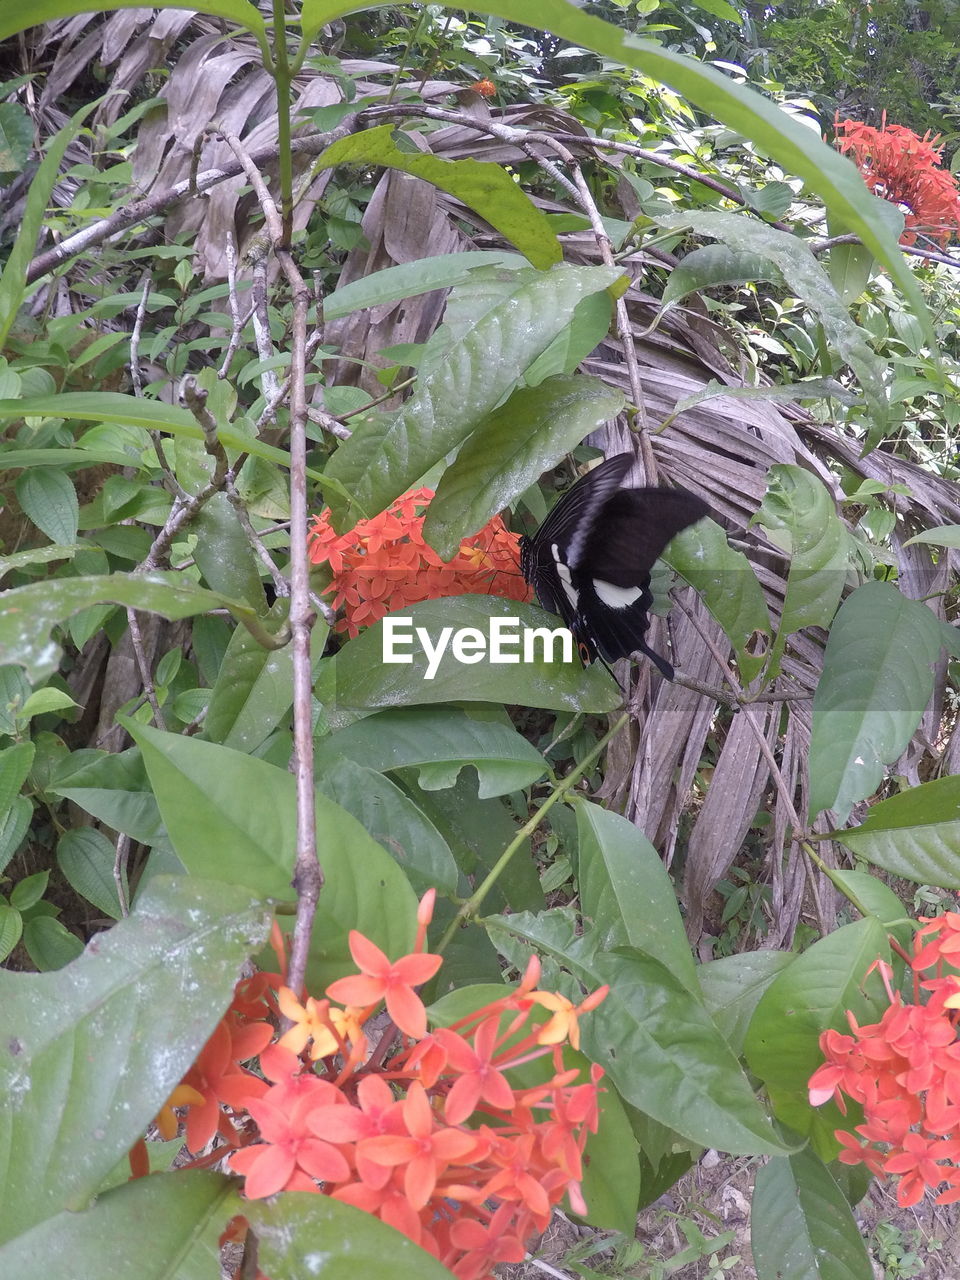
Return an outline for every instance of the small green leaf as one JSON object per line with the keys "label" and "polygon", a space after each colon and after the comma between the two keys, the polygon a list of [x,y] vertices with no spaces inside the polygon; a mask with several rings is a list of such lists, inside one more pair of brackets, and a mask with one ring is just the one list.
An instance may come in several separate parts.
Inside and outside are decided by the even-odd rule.
{"label": "small green leaf", "polygon": [[33,763],[35,748],[32,742],[23,742],[4,749],[0,753],[0,818],[7,813],[25,782]]}
{"label": "small green leaf", "polygon": [[53,687],[46,687],[32,693],[21,709],[19,719],[27,720],[33,717],[78,706],[76,702],[63,690]]}
{"label": "small green leaf", "polygon": [[23,930],[23,921],[19,911],[4,903],[0,903],[0,961],[5,960],[20,940]]}
{"label": "small green leaf", "polygon": [[872,795],[884,777],[884,768],[904,752],[923,714],[933,690],[933,667],[940,653],[942,642],[939,621],[926,606],[905,596],[891,584],[871,580],[852,593],[842,605],[831,628],[824,657],[823,672],[814,695],[810,761],[810,818],[825,809],[833,809],[843,823],[854,804]]}
{"label": "small green leaf", "polygon": [[1,102],[0,107],[0,175],[11,176],[20,172],[26,164],[33,144],[33,125],[28,114],[18,102]]}
{"label": "small green leaf", "polygon": [[10,904],[21,912],[26,912],[40,900],[46,890],[50,874],[49,870],[44,870],[28,876],[19,881],[14,887],[10,894]]}
{"label": "small green leaf", "polygon": [[527,265],[525,259],[514,253],[495,251],[468,251],[422,259],[377,271],[336,288],[324,301],[323,312],[326,321],[344,318],[358,310],[374,307],[415,297],[434,290],[450,288],[467,282],[473,269],[488,267],[516,269]]}
{"label": "small green leaf", "polygon": [[47,972],[61,969],[79,956],[84,950],[84,943],[57,919],[47,915],[39,915],[25,920],[23,931],[23,946],[39,972]]}
{"label": "small green leaf", "polygon": [[114,872],[117,851],[103,833],[91,827],[78,827],[67,831],[62,835],[57,847],[57,861],[61,871],[75,891],[105,914],[115,919],[120,918],[121,912]]}
{"label": "small green leaf", "polygon": [[33,805],[27,797],[18,796],[13,799],[4,815],[0,819],[0,873],[4,870],[17,851],[27,832],[33,813]]}
{"label": "small green leaf", "polygon": [[53,543],[64,545],[74,544],[76,540],[79,520],[79,505],[75,488],[69,477],[63,471],[46,468],[23,471],[15,484],[16,494],[25,514]]}
{"label": "small green leaf", "polygon": [[690,293],[712,288],[734,286],[749,282],[766,281],[782,285],[782,275],[769,259],[759,254],[735,249],[719,244],[712,244],[695,249],[685,255],[671,272],[662,296],[663,307],[677,302]]}

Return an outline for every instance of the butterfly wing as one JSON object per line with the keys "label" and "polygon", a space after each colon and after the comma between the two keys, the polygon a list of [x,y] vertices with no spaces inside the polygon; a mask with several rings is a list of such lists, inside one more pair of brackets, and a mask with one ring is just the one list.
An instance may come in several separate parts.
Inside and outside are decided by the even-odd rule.
{"label": "butterfly wing", "polygon": [[645,637],[649,624],[648,611],[652,603],[649,587],[651,568],[675,535],[709,513],[706,503],[694,495],[679,489],[644,488],[620,490],[611,496],[600,510],[585,540],[581,556],[572,568],[573,583],[577,586],[578,614],[572,629],[579,640],[594,648],[607,663],[639,651],[649,656],[668,679],[674,678],[671,665],[646,644]]}
{"label": "butterfly wing", "polygon": [[581,555],[586,538],[604,504],[616,493],[633,461],[632,455],[622,454],[606,460],[584,476],[559,498],[536,533],[521,540],[521,570],[525,579],[534,589],[542,608],[557,614],[571,630],[577,614],[577,591],[572,583],[570,567]]}

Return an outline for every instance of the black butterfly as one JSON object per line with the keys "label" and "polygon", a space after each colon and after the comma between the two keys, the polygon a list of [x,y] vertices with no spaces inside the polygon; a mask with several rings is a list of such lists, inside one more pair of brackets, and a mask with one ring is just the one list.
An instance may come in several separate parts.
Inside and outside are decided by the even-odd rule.
{"label": "black butterfly", "polygon": [[651,568],[674,536],[709,513],[704,501],[683,489],[619,487],[634,461],[631,453],[612,456],[580,479],[556,503],[534,536],[521,538],[521,570],[544,608],[559,615],[576,639],[582,661],[590,662],[599,655],[605,664],[638,651],[648,655],[667,680],[675,677],[671,664],[645,644],[652,596],[649,589]]}

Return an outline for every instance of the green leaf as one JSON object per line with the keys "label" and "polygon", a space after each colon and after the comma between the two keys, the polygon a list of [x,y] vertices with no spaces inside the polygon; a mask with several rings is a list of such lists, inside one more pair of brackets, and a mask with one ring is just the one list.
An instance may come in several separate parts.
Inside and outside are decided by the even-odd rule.
{"label": "green leaf", "polygon": [[[247,753],[255,752],[286,717],[293,699],[292,644],[279,649],[265,649],[246,628],[238,627],[233,633],[217,674],[204,725],[204,737]],[[328,624],[319,618],[310,633],[314,672],[319,668],[319,662],[329,631]],[[287,625],[290,602],[278,599],[263,623],[273,633]]]}
{"label": "green leaf", "polygon": [[150,791],[140,751],[134,748],[117,754],[89,752],[86,759],[77,760],[75,755],[68,758],[50,781],[48,788],[52,793],[72,801],[106,825],[150,847],[166,840],[154,795]]}
{"label": "green leaf", "polygon": [[27,832],[33,813],[33,806],[30,800],[23,796],[16,796],[0,820],[0,873],[4,870],[17,851]]}
{"label": "green leaf", "polygon": [[84,950],[82,941],[58,920],[48,915],[38,915],[26,920],[23,927],[23,945],[33,963],[39,971],[46,972],[60,969],[78,957]]}
{"label": "green leaf", "polygon": [[31,693],[21,708],[19,719],[26,720],[40,715],[79,706],[64,690],[49,686]]}
{"label": "green leaf", "polygon": [[10,176],[19,173],[24,167],[29,157],[33,142],[33,126],[29,116],[22,106],[16,102],[1,102],[0,107],[0,174]]}
{"label": "green leaf", "polygon": [[429,152],[400,150],[394,140],[397,130],[387,123],[334,141],[318,158],[314,168],[321,170],[347,163],[383,166],[411,174],[452,195],[478,214],[523,253],[534,266],[545,269],[561,261],[564,254],[546,216],[500,164],[469,159],[451,161],[441,159]]}
{"label": "green leaf", "polygon": [[16,494],[25,514],[52,542],[65,545],[72,544],[76,541],[79,520],[79,504],[73,483],[63,471],[51,469],[36,469],[22,472],[15,484]]}
{"label": "green leaf", "polygon": [[0,961],[5,960],[20,940],[23,930],[23,921],[20,912],[5,903],[0,903]]}
{"label": "green leaf", "polygon": [[672,541],[665,559],[702,597],[709,611],[720,625],[735,651],[744,683],[749,683],[762,667],[772,627],[763,591],[748,557],[731,547],[722,528],[712,520],[703,518]]}
{"label": "green leaf", "polygon": [[916,786],[872,806],[865,821],[856,827],[835,831],[832,835],[875,866],[914,882],[960,890],[960,777],[952,775]]}
{"label": "green leaf", "polygon": [[802,1135],[810,1135],[820,1153],[831,1159],[838,1148],[832,1132],[846,1123],[833,1102],[815,1110],[809,1105],[807,1087],[810,1076],[823,1061],[818,1044],[820,1033],[831,1027],[847,1031],[846,1010],[851,1010],[862,1024],[877,1020],[886,1002],[876,973],[868,981],[867,972],[878,958],[890,960],[886,932],[877,917],[868,916],[817,941],[797,958],[769,985],[759,1002],[746,1034],[745,1053],[750,1069],[765,1083],[778,1118]]}
{"label": "green leaf", "polygon": [[48,884],[50,874],[49,870],[44,870],[25,877],[15,885],[10,895],[10,904],[20,911],[25,913],[42,898]]}
{"label": "green leaf", "polygon": [[[345,645],[325,666],[317,689],[332,725],[343,724],[379,707],[465,701],[497,702],[599,714],[614,709],[622,700],[621,691],[598,663],[584,670],[570,641],[571,660],[563,663],[560,639],[549,649],[530,631],[551,633],[563,628],[560,619],[535,607],[497,596],[471,595],[420,602],[375,624]],[[446,632],[447,643],[454,631],[472,628],[485,644],[491,633],[491,621],[505,618],[502,662],[484,659],[481,666],[460,663],[449,645],[434,669],[417,628],[424,630],[434,653]],[[523,658],[523,639],[534,644],[533,661],[510,661]],[[556,656],[553,661],[544,661],[544,651]]]}
{"label": "green leaf", "polygon": [[[296,896],[292,884],[296,847],[296,782],[288,771],[216,744],[123,722],[140,748],[172,847],[191,875],[218,877],[249,886],[262,895],[290,902]],[[323,986],[354,969],[348,946],[348,931],[357,928],[393,957],[408,951],[415,933],[416,897],[398,866],[350,814],[320,793],[315,798],[320,860],[326,879],[314,925],[311,959],[323,972]]]}
{"label": "green leaf", "polygon": [[26,780],[33,762],[35,751],[34,743],[24,742],[6,748],[0,751],[0,816],[6,815]]}
{"label": "green leaf", "polygon": [[773,1159],[757,1171],[751,1214],[751,1247],[758,1280],[873,1280],[874,1272],[860,1230],[844,1194],[823,1162],[808,1148],[790,1156]]}
{"label": "green leaf", "polygon": [[550,378],[536,386],[518,389],[478,427],[462,447],[455,461],[444,473],[424,520],[424,537],[445,561],[454,558],[464,537],[484,527],[490,519],[531,486],[591,432],[619,413],[624,403],[623,393],[590,376]]}
{"label": "green leaf", "polygon": [[4,592],[0,604],[0,664],[19,664],[25,667],[32,681],[43,680],[55,670],[59,659],[59,647],[51,641],[53,628],[81,609],[108,602],[157,613],[173,621],[227,605],[238,615],[248,612],[243,606],[190,584],[180,574],[155,572],[142,574],[117,574],[50,580]]}
{"label": "green leaf", "polygon": [[929,544],[956,549],[960,549],[960,525],[944,525],[922,531],[904,542],[904,547],[916,544]]}
{"label": "green leaf", "polygon": [[102,832],[91,827],[77,827],[64,832],[57,845],[57,860],[59,868],[73,889],[107,916],[117,919],[122,915],[114,874],[116,852],[112,844]]}
{"label": "green leaf", "polygon": [[778,673],[787,638],[793,632],[808,626],[829,627],[844,587],[849,558],[847,532],[838,515],[832,496],[821,481],[802,468],[779,464],[771,467],[767,493],[756,519],[770,531],[771,538],[790,555],[790,566],[780,626],[768,663],[771,678]]}
{"label": "green leaf", "polygon": [[[28,267],[36,249],[38,237],[45,221],[48,201],[60,174],[60,166],[68,147],[78,134],[84,120],[96,106],[96,102],[91,102],[79,109],[49,143],[44,158],[30,182],[24,213],[20,221],[15,240],[0,275],[0,349],[3,349],[25,294]],[[62,16],[65,10],[57,0],[38,0],[38,4],[18,12],[11,26],[11,13],[0,12],[0,40],[13,32],[48,20],[41,14],[49,9],[51,19]]]}
{"label": "green leaf", "polygon": [[867,447],[873,447],[883,435],[888,417],[888,403],[884,380],[885,361],[872,350],[864,331],[855,324],[833,286],[828,275],[805,244],[795,236],[764,224],[743,214],[717,211],[694,211],[657,218],[656,223],[668,229],[692,228],[697,233],[716,237],[733,249],[759,255],[768,259],[782,276],[786,286],[810,308],[819,319],[831,347],[856,374],[874,421]]}
{"label": "green leaf", "polygon": [[[436,333],[438,357],[420,377],[414,394],[391,420],[370,419],[337,449],[324,474],[350,493],[361,515],[371,516],[381,511],[468,437],[512,390],[524,371],[565,326],[580,299],[612,286],[621,276],[616,267],[559,267],[544,274],[528,271],[512,273],[507,287],[498,291],[493,305],[485,308],[476,320],[449,334],[444,325]],[[331,493],[331,508],[338,523],[345,518],[346,504]]]}
{"label": "green leaf", "polygon": [[524,376],[525,385],[535,387],[554,375],[571,375],[580,363],[587,358],[606,337],[610,328],[614,300],[608,292],[593,294],[581,300],[576,306],[568,324],[541,355],[531,364]]}
{"label": "green leaf", "polygon": [[272,1280],[303,1280],[313,1273],[325,1280],[361,1280],[382,1275],[388,1261],[391,1280],[449,1280],[450,1272],[428,1253],[372,1215],[324,1196],[292,1191],[268,1200],[236,1200],[236,1211],[246,1217],[259,1242],[258,1263]]}
{"label": "green leaf", "polygon": [[495,942],[498,934],[521,939],[557,961],[589,989],[608,983],[611,991],[581,1028],[583,1050],[590,1059],[601,1064],[624,1100],[694,1142],[733,1153],[782,1153],[790,1148],[779,1141],[737,1061],[701,1004],[659,960],[629,948],[605,954],[600,929],[578,938],[572,916],[556,909],[535,916],[525,912],[485,920]]}
{"label": "green leaf", "polygon": [[473,719],[456,707],[440,706],[433,708],[400,708],[382,711],[343,728],[315,743],[315,768],[326,773],[340,760],[349,759],[381,773],[413,766],[421,772],[421,785],[430,790],[451,786],[462,768],[473,765],[479,777],[480,799],[503,795],[526,787],[546,771],[545,759],[511,725],[493,720]]}
{"label": "green leaf", "polygon": [[450,288],[467,282],[473,269],[487,267],[517,269],[527,265],[525,259],[515,253],[496,251],[468,251],[429,257],[377,271],[338,287],[324,299],[323,312],[325,321],[341,319],[359,310],[403,300],[436,290]]}
{"label": "green leaf", "polygon": [[10,1240],[65,1209],[79,1210],[145,1129],[196,1056],[229,1001],[243,960],[266,937],[267,923],[262,907],[243,888],[184,877],[155,878],[141,894],[132,915],[95,939],[84,955],[62,970],[42,975],[0,972],[0,1144],[6,1153],[0,1240]]}
{"label": "green leaf", "polygon": [[638,828],[621,815],[585,801],[576,806],[578,837],[578,877],[581,911],[602,939],[602,948],[611,951],[625,944],[658,957],[697,999],[701,999],[697,973],[671,880],[658,853]]}
{"label": "green leaf", "polygon": [[933,691],[933,668],[942,646],[939,622],[926,605],[906,597],[891,584],[871,580],[852,593],[842,605],[831,628],[824,657],[823,672],[815,692],[810,756],[810,818],[825,809],[834,809],[843,823],[854,804],[873,794],[884,777],[884,767],[900,757],[916,729]]}
{"label": "green leaf", "polygon": [[[98,391],[94,392],[74,392],[25,398],[20,400],[0,399],[0,421],[28,417],[78,419],[138,427],[148,431],[161,431],[174,436],[203,442],[203,433],[190,412],[165,403],[119,393]],[[247,453],[285,467],[289,467],[289,455],[228,424],[218,424],[217,434],[221,443],[229,449]],[[322,480],[321,473],[307,467],[307,474],[314,480]]]}
{"label": "green leaf", "polygon": [[662,305],[666,307],[693,292],[718,287],[734,286],[749,282],[762,281],[782,284],[782,274],[767,257],[757,253],[733,249],[723,244],[712,244],[695,249],[685,255],[671,272],[662,296]]}
{"label": "green leaf", "polygon": [[343,757],[318,773],[317,784],[322,792],[354,816],[404,871],[415,893],[420,896],[431,887],[450,897],[456,896],[458,882],[458,871],[449,847],[435,826],[410,797],[381,773]]}
{"label": "green leaf", "polygon": [[875,264],[874,254],[862,244],[836,244],[829,249],[827,269],[832,283],[844,306],[851,307],[863,293],[866,288]]}
{"label": "green leaf", "polygon": [[[13,8],[0,15],[0,40],[35,25],[90,11],[90,0],[31,0],[30,9]],[[264,21],[254,5],[245,0],[203,0],[197,11],[229,20],[257,35],[265,36]],[[141,7],[137,0],[107,0],[97,6],[98,11],[107,12],[120,9]],[[154,8],[182,8],[178,0],[157,0]]]}
{"label": "green leaf", "polygon": [[197,535],[194,557],[207,586],[219,594],[246,602],[261,616],[268,609],[260,574],[261,564],[242,526],[238,515],[224,493],[215,493],[201,508],[190,524],[190,531]]}
{"label": "green leaf", "polygon": [[721,958],[704,963],[697,968],[704,1003],[727,1042],[738,1056],[742,1053],[747,1027],[758,1002],[771,983],[794,959],[793,953],[765,949]]}
{"label": "green leaf", "polygon": [[22,1280],[48,1280],[68,1257],[75,1277],[109,1275],[112,1280],[208,1280],[215,1273],[219,1236],[233,1212],[238,1212],[235,1181],[221,1174],[199,1171],[178,1171],[172,1174],[142,1178],[117,1186],[99,1196],[95,1203],[79,1212],[67,1210],[53,1213],[28,1231],[0,1247],[0,1273]]}

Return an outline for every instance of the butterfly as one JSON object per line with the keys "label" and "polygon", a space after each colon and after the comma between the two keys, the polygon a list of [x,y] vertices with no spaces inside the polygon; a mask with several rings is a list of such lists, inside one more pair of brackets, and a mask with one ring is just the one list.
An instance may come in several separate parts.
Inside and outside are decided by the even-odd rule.
{"label": "butterfly", "polygon": [[583,663],[590,663],[598,656],[606,664],[639,651],[649,656],[666,679],[674,679],[673,666],[645,642],[652,597],[649,587],[651,568],[674,536],[706,515],[709,509],[700,498],[682,489],[620,487],[635,458],[628,452],[611,457],[582,477],[558,500],[536,533],[520,539],[521,571],[545,609],[558,615],[573,634]]}

